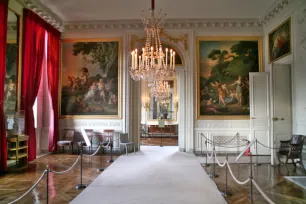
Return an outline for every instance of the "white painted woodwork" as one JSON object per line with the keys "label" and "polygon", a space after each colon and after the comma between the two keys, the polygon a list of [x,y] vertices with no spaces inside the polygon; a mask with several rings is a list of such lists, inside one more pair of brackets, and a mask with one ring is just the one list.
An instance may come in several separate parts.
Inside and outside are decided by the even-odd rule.
{"label": "white painted woodwork", "polygon": [[[265,145],[270,146],[271,143],[270,138],[270,111],[269,104],[270,100],[269,85],[269,73],[265,72],[259,72],[255,73],[249,73],[249,83],[250,91],[249,89],[250,97],[250,136],[249,140],[251,141],[255,139]],[[257,155],[270,155],[270,150],[258,144],[257,147]],[[254,156],[256,153],[256,145],[252,145],[251,151]]]}
{"label": "white painted woodwork", "polygon": [[[224,0],[194,0],[190,1],[182,0],[155,0],[155,9],[157,13],[161,9],[167,13],[167,19],[199,19],[203,18],[210,19],[237,19],[241,18],[248,19],[252,19],[257,18],[264,13],[266,9],[276,2],[276,0],[230,0],[232,1]],[[139,19],[141,11],[145,11],[148,16],[149,12],[149,8],[151,8],[151,0],[118,0],[114,1],[102,0],[97,1],[95,0],[67,0],[63,1],[47,0],[37,0],[42,4],[65,21],[81,21],[116,20]]]}
{"label": "white painted woodwork", "polygon": [[[292,118],[291,114],[292,110],[291,85],[291,66],[284,64],[271,64],[271,83],[272,87],[271,92],[271,132],[272,138],[273,144],[272,142],[273,147],[279,147],[281,140],[289,140],[292,135]],[[273,150],[272,153],[276,153]]]}

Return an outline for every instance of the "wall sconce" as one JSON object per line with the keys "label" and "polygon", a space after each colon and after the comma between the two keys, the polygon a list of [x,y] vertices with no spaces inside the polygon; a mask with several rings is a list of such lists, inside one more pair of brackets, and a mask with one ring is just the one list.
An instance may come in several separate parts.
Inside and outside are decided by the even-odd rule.
{"label": "wall sconce", "polygon": [[150,101],[148,99],[144,99],[143,104],[142,102],[142,107],[147,110],[150,106]]}
{"label": "wall sconce", "polygon": [[178,101],[174,102],[174,105],[175,111],[178,111]]}

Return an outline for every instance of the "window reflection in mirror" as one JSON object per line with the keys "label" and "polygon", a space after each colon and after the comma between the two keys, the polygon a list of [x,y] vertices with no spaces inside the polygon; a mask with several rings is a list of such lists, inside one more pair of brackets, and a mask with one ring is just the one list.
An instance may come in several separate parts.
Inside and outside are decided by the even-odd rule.
{"label": "window reflection in mirror", "polygon": [[148,119],[151,120],[165,119],[166,120],[176,120],[176,112],[175,105],[174,105],[176,101],[176,80],[170,79],[172,80],[165,80],[163,81],[167,81],[170,87],[170,95],[169,100],[165,101],[159,101],[155,100],[155,97],[151,96],[149,92],[149,96],[150,100]]}
{"label": "window reflection in mirror", "polygon": [[6,61],[6,68],[4,98],[4,110],[6,117],[7,129],[13,129],[14,119],[15,114],[16,116],[17,108],[17,103],[18,99],[17,92],[18,74],[19,60],[19,28],[20,18],[18,14],[9,9],[8,12],[7,40]]}

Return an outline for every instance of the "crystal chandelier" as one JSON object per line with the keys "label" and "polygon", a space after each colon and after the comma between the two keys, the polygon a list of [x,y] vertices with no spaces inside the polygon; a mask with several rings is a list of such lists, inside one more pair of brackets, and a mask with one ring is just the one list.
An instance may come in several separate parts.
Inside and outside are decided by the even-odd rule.
{"label": "crystal chandelier", "polygon": [[130,74],[132,78],[136,81],[142,80],[148,80],[152,82],[156,80],[161,79],[165,76],[173,76],[175,73],[175,52],[171,50],[166,49],[165,52],[162,49],[160,38],[160,32],[164,23],[163,17],[167,14],[162,15],[161,10],[156,17],[154,11],[154,0],[150,0],[152,1],[150,12],[150,18],[146,18],[142,11],[142,21],[144,25],[146,34],[146,39],[145,46],[141,52],[136,49],[131,52],[131,61]]}
{"label": "crystal chandelier", "polygon": [[151,88],[151,96],[154,97],[155,97],[155,101],[158,101],[162,103],[169,103],[171,95],[170,90],[170,86],[167,81],[154,81],[154,85]]}

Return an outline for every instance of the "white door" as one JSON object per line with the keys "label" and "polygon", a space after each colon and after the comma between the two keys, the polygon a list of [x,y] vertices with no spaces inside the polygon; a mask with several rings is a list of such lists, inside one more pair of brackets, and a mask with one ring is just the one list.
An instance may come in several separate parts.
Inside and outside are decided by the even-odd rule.
{"label": "white door", "polygon": [[[280,143],[280,140],[287,140],[291,138],[292,132],[292,119],[291,112],[292,114],[291,95],[291,66],[286,64],[271,64],[271,88],[272,86],[271,93],[272,97],[271,98],[271,122],[272,120],[271,132],[273,144],[274,147],[279,147]],[[272,151],[273,159],[276,151]],[[275,159],[274,162],[278,162]]]}
{"label": "white door", "polygon": [[[270,101],[270,96],[269,89],[270,91],[269,76],[269,72],[257,72],[255,73],[249,73],[250,101],[250,140],[256,139],[265,145],[270,146],[271,142],[270,137],[270,107],[269,109]],[[258,155],[270,155],[270,151],[266,148],[261,145],[257,145],[257,151]],[[252,155],[256,155],[256,142],[251,148]]]}

